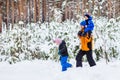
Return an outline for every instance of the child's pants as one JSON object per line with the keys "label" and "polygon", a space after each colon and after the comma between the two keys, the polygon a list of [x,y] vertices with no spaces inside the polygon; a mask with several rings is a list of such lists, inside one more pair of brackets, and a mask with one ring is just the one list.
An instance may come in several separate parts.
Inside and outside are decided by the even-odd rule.
{"label": "child's pants", "polygon": [[90,31],[85,32],[84,30],[84,34],[83,32],[82,36],[86,36],[87,32],[89,37],[90,37],[92,33],[92,31],[88,30]]}
{"label": "child's pants", "polygon": [[61,67],[62,65],[62,71],[66,71],[67,69],[68,68],[73,66],[71,64],[67,62],[68,56],[63,56],[65,57],[60,57]]}

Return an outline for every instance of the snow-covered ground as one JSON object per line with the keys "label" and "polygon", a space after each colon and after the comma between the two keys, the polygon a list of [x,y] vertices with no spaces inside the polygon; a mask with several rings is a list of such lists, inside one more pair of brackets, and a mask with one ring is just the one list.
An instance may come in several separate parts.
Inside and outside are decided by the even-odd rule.
{"label": "snow-covered ground", "polygon": [[93,67],[89,67],[88,63],[83,62],[84,67],[82,68],[76,68],[75,65],[75,61],[73,60],[69,61],[73,64],[73,68],[69,68],[67,71],[63,72],[61,72],[61,67],[59,63],[57,62],[49,61],[51,60],[45,61],[40,60],[37,60],[33,61],[25,61],[10,65],[10,64],[3,62],[0,63],[0,80],[120,80],[120,61],[111,62],[107,64],[106,65],[105,61],[101,61],[97,62],[97,66]]}

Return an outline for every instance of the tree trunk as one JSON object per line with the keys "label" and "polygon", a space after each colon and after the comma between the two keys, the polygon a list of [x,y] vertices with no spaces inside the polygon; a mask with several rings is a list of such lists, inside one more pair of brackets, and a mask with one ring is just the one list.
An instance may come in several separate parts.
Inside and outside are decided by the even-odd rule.
{"label": "tree trunk", "polygon": [[24,1],[23,9],[24,11],[23,10],[24,14],[24,23],[28,22],[27,21],[27,8],[28,10],[27,0]]}
{"label": "tree trunk", "polygon": [[37,3],[37,12],[38,14],[37,13],[38,21],[40,21],[40,0],[38,0]]}
{"label": "tree trunk", "polygon": [[29,14],[28,12],[29,16],[29,21],[31,24],[32,20],[32,0],[29,0]]}
{"label": "tree trunk", "polygon": [[36,5],[36,0],[33,0],[34,6],[34,14],[33,12],[34,17],[34,21],[36,24],[36,18],[37,20],[36,14],[37,16],[36,12],[36,8],[37,10]]}
{"label": "tree trunk", "polygon": [[92,0],[92,6],[94,9],[95,1],[95,0]]}
{"label": "tree trunk", "polygon": [[[12,0],[12,25],[14,25],[14,1]],[[13,29],[13,26],[12,27]]]}
{"label": "tree trunk", "polygon": [[65,6],[65,20],[68,19],[68,6]]}
{"label": "tree trunk", "polygon": [[47,3],[47,19],[49,24],[50,18],[50,8],[49,10],[50,6],[50,4],[49,6],[50,2],[48,0]]}
{"label": "tree trunk", "polygon": [[112,13],[111,9],[112,5],[111,0],[107,0],[108,2],[108,16],[109,20],[111,17],[111,13]]}
{"label": "tree trunk", "polygon": [[17,23],[18,22],[20,18],[19,13],[19,6],[17,2],[16,1],[15,6],[16,10],[15,11],[16,15],[15,13],[15,22]]}
{"label": "tree trunk", "polygon": [[24,16],[23,11],[23,6],[24,0],[19,0],[19,14],[20,20],[23,20],[23,14]]}
{"label": "tree trunk", "polygon": [[59,5],[61,9],[62,7],[63,0],[60,0],[60,4]]}
{"label": "tree trunk", "polygon": [[53,1],[53,5],[55,8],[55,0],[51,0]]}
{"label": "tree trunk", "polygon": [[46,21],[46,0],[42,0],[42,22]]}
{"label": "tree trunk", "polygon": [[[115,12],[116,17],[119,17],[120,16],[120,0],[116,0],[115,4],[116,6],[115,6],[115,10],[116,12]],[[117,5],[116,4],[117,4]]]}
{"label": "tree trunk", "polygon": [[0,34],[2,31],[2,9],[1,8],[2,4],[0,2]]}
{"label": "tree trunk", "polygon": [[6,5],[7,3],[6,7],[7,6],[6,10],[7,16],[7,23],[6,21],[7,29],[8,29],[9,17],[9,10],[10,12],[9,8],[10,8],[9,4],[9,0],[6,0]]}

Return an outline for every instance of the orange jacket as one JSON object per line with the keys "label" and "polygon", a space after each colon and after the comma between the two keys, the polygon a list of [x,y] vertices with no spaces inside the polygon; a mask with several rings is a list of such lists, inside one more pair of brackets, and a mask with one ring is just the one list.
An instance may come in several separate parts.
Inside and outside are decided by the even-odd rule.
{"label": "orange jacket", "polygon": [[84,51],[89,51],[91,49],[88,47],[88,43],[91,42],[90,45],[92,49],[92,37],[89,38],[87,34],[86,36],[78,36],[80,40],[81,46],[80,44],[80,49]]}

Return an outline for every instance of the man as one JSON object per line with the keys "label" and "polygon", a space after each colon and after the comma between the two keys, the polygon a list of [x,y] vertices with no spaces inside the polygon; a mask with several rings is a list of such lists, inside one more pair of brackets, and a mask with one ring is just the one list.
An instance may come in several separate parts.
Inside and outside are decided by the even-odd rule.
{"label": "man", "polygon": [[81,43],[79,52],[78,53],[76,57],[76,67],[82,67],[82,59],[85,54],[87,57],[87,59],[89,63],[90,67],[97,65],[96,64],[94,60],[93,61],[92,50],[92,36],[89,36],[89,34],[87,32],[85,36],[80,35],[83,34],[84,30],[84,28],[82,28],[82,30],[78,32],[78,36],[80,40]]}

